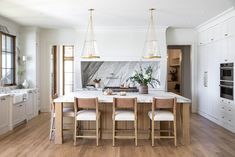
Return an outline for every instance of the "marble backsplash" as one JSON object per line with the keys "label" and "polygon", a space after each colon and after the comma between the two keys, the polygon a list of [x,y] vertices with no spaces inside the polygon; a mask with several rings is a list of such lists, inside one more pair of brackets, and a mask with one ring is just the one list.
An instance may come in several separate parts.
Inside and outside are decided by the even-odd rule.
{"label": "marble backsplash", "polygon": [[[126,82],[126,81],[129,77],[133,75],[136,70],[139,71],[141,65],[144,68],[150,65],[153,69],[153,77],[160,80],[160,63],[155,61],[139,61],[141,62],[135,61],[89,61],[82,61],[81,64],[82,84],[84,89],[87,85],[94,85],[93,79],[101,79],[100,86],[103,87],[107,86],[112,87],[118,87],[122,84],[124,84],[128,85],[132,87],[137,85],[130,82]],[[157,88],[158,86],[154,87]]]}

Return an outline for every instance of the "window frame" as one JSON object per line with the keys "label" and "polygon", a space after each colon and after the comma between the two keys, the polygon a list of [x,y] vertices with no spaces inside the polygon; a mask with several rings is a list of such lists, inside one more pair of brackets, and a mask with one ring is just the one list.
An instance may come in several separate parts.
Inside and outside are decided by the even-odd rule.
{"label": "window frame", "polygon": [[16,36],[6,33],[0,31],[0,79],[2,79],[2,68],[3,70],[2,65],[2,35],[4,35],[12,38],[13,40],[13,52],[12,50],[13,56],[13,68],[12,66],[13,74],[13,79],[11,84],[3,84],[3,86],[12,86],[16,85]]}
{"label": "window frame", "polygon": [[[63,96],[65,93],[65,61],[72,61],[74,65],[74,45],[63,45],[62,51],[63,65]],[[71,57],[66,57],[65,54],[65,47],[72,47],[73,51],[72,54],[73,52],[73,56]],[[73,68],[73,85],[72,83],[74,89],[74,66]]]}

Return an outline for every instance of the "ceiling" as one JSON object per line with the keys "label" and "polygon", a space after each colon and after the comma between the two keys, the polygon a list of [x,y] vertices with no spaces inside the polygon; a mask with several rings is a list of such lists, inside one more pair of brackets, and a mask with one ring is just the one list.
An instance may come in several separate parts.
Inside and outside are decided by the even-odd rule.
{"label": "ceiling", "polygon": [[0,15],[8,18],[22,25],[38,26],[48,28],[82,28],[87,26],[88,16],[88,8],[95,8],[94,17],[94,25],[97,27],[130,27],[134,26],[139,27],[147,26],[149,15],[148,8],[156,8],[156,24],[161,26],[182,27],[195,27],[209,19],[230,8],[235,5],[235,0],[0,0]]}

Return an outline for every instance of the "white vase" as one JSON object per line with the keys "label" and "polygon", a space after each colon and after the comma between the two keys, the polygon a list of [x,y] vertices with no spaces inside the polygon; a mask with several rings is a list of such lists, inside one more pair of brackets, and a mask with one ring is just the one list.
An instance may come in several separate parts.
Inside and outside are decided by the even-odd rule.
{"label": "white vase", "polygon": [[28,82],[26,81],[28,80],[24,80],[24,82],[22,84],[24,88],[28,88],[29,86]]}
{"label": "white vase", "polygon": [[95,83],[95,88],[100,88],[100,83]]}

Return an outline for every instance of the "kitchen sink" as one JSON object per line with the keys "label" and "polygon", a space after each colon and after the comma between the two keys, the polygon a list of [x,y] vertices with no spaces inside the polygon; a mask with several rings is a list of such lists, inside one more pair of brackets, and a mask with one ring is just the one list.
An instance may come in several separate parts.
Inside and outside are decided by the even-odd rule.
{"label": "kitchen sink", "polygon": [[13,96],[13,104],[15,104],[25,101],[27,97],[27,94],[25,93],[14,93]]}

